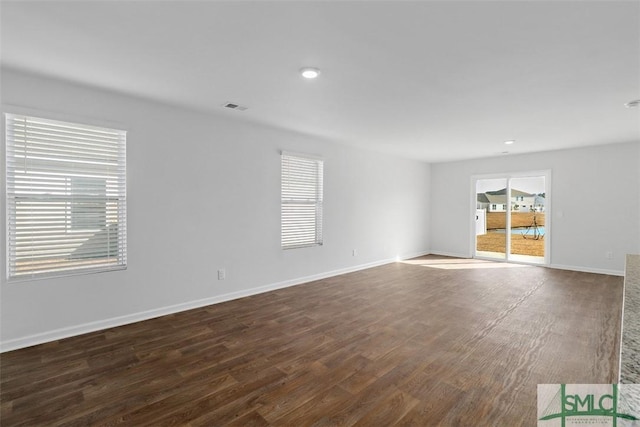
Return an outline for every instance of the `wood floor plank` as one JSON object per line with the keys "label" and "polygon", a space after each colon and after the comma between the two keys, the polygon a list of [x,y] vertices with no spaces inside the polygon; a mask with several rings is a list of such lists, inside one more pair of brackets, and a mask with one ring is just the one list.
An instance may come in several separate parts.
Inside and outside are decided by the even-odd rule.
{"label": "wood floor plank", "polygon": [[230,427],[267,427],[271,425],[256,411],[253,411],[243,416],[235,419],[235,420],[225,424]]}
{"label": "wood floor plank", "polygon": [[419,403],[419,400],[413,398],[409,395],[398,390],[387,398],[381,404],[374,408],[356,422],[354,426],[368,427],[369,426],[382,426],[393,425],[415,406]]}
{"label": "wood floor plank", "polygon": [[336,413],[344,409],[351,404],[352,395],[339,386],[334,386],[317,395],[312,399],[294,409],[286,415],[283,419],[277,420],[275,425],[281,425],[302,426],[315,424],[327,414]]}
{"label": "wood floor plank", "polygon": [[169,419],[165,417],[161,422],[176,425],[188,422],[197,425],[224,425],[238,418],[253,412],[261,406],[260,399],[263,394],[275,389],[281,389],[298,377],[288,376],[276,368],[269,368],[258,377],[248,382],[240,383],[221,392],[210,395],[205,398],[197,399],[178,412]]}
{"label": "wood floor plank", "polygon": [[[445,425],[441,421],[449,414],[456,403],[460,402],[464,392],[437,380],[433,380],[426,389],[428,392],[429,399],[425,399],[421,395],[420,402],[416,405],[394,424],[405,427]],[[480,418],[477,425],[482,425]],[[411,395],[415,397],[417,393]],[[430,379],[424,378],[428,381]]]}
{"label": "wood floor plank", "polygon": [[503,268],[499,264],[473,269],[474,261],[435,256],[426,256],[145,321],[0,354],[0,425],[5,426],[93,425],[286,426],[386,425],[413,426],[526,426],[535,424],[537,383],[610,383],[617,379],[623,279],[619,277],[535,267]]}

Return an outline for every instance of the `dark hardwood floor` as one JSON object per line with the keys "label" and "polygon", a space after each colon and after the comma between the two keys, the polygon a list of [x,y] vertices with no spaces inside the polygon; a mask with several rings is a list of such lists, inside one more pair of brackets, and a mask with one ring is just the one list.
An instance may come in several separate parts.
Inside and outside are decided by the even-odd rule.
{"label": "dark hardwood floor", "polygon": [[405,262],[400,262],[177,314],[1,354],[1,426],[103,425],[318,426],[356,425],[369,426],[535,426],[537,383],[606,383],[617,382],[623,278],[535,267],[465,268],[474,261],[430,256]]}

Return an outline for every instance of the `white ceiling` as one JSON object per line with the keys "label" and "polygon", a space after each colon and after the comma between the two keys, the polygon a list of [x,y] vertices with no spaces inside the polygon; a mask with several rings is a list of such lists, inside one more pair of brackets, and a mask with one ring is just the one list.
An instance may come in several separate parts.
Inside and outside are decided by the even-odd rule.
{"label": "white ceiling", "polygon": [[[39,73],[244,120],[253,121],[431,162],[498,155],[504,150],[517,153],[640,140],[640,108],[626,109],[623,103],[640,98],[640,2],[604,1],[386,1],[162,1],[44,1],[1,1],[1,59],[4,66]],[[323,73],[316,81],[304,81],[297,72],[302,66],[318,66]],[[225,110],[220,105],[229,101],[249,107],[245,112]],[[510,138],[518,142],[508,147],[502,143]]]}

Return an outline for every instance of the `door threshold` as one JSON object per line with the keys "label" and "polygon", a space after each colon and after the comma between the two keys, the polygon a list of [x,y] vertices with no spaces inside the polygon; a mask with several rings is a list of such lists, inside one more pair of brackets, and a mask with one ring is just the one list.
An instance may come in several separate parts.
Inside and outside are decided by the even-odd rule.
{"label": "door threshold", "polygon": [[504,257],[494,257],[494,253],[488,252],[477,252],[473,259],[488,261],[509,263],[518,264],[532,265],[537,266],[544,266],[548,265],[544,257],[539,257],[520,255],[510,255],[509,260]]}

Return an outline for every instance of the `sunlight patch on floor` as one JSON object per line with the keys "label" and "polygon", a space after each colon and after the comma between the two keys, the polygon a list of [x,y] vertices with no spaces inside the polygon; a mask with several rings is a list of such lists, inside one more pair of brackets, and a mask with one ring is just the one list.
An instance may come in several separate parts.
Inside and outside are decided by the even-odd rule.
{"label": "sunlight patch on floor", "polygon": [[401,261],[406,264],[416,265],[433,268],[454,270],[465,269],[475,269],[510,268],[526,268],[531,266],[527,265],[502,262],[497,262],[473,259],[416,259]]}

